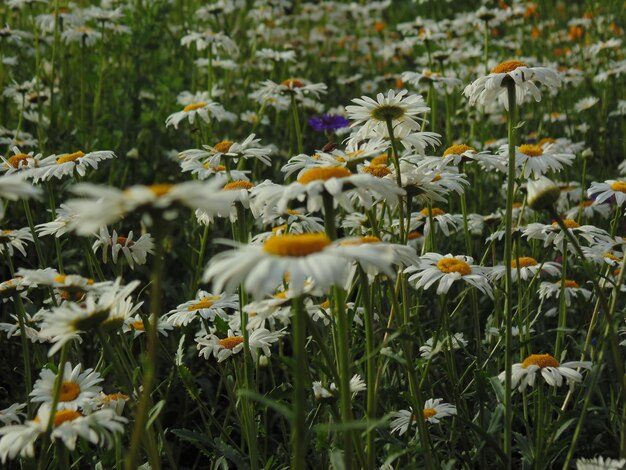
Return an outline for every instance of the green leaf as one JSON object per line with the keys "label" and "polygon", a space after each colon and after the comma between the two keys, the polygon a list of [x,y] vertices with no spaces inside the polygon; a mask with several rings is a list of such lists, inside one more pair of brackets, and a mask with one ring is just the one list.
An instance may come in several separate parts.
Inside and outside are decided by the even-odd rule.
{"label": "green leaf", "polygon": [[239,397],[244,397],[249,398],[275,410],[289,420],[291,420],[293,415],[292,411],[287,407],[281,403],[271,399],[252,390],[246,389],[236,391]]}

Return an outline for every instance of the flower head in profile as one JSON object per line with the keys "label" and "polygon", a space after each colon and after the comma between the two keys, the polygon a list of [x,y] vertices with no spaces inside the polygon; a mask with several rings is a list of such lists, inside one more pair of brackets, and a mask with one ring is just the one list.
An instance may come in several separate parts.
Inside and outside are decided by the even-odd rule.
{"label": "flower head in profile", "polygon": [[[585,361],[576,361],[561,363],[549,354],[531,354],[521,363],[513,364],[512,369],[512,380],[511,384],[512,388],[519,388],[520,391],[524,391],[527,386],[534,386],[537,376],[541,375],[547,384],[554,387],[560,387],[564,382],[571,384],[582,382],[582,375],[575,369],[591,369],[592,362]],[[504,382],[505,378],[505,372],[502,372],[498,377],[500,381]]]}
{"label": "flower head in profile", "polygon": [[594,204],[600,204],[609,201],[614,200],[618,206],[623,206],[626,202],[626,181],[622,179],[623,180],[607,180],[603,182],[593,182],[588,191],[588,196],[594,198],[595,200]]}
{"label": "flower head in profile", "polygon": [[207,182],[192,181],[176,184],[135,185],[123,190],[114,187],[102,186],[86,183],[75,185],[72,189],[73,193],[85,197],[81,199],[72,199],[66,202],[67,207],[76,214],[70,223],[70,227],[82,236],[97,232],[102,226],[109,225],[119,220],[129,213],[142,209],[146,211],[170,211],[178,206],[186,206],[193,209],[201,209],[210,214],[229,213],[232,202],[238,197],[234,192],[222,191],[224,180],[220,178],[215,178]]}
{"label": "flower head in profile", "polygon": [[427,113],[431,109],[426,104],[422,96],[415,94],[407,95],[408,90],[402,90],[396,94],[395,90],[389,90],[386,95],[379,93],[375,100],[366,96],[352,100],[356,105],[347,106],[348,117],[353,121],[352,127],[361,126],[356,133],[358,138],[362,139],[376,137],[382,137],[389,138],[387,123],[389,121],[396,137],[405,136],[421,129],[421,125],[417,121],[418,117]]}
{"label": "flower head in profile", "polygon": [[[457,414],[456,406],[446,403],[442,403],[443,399],[438,398],[436,399],[428,399],[425,403],[422,412],[422,416],[425,421],[435,424],[439,423],[442,418],[453,416]],[[397,433],[401,436],[406,433],[411,425],[417,421],[418,417],[416,413],[410,410],[402,410],[392,413],[394,419],[391,423],[391,433]]]}
{"label": "flower head in profile", "polygon": [[515,84],[516,100],[520,104],[529,97],[534,98],[537,102],[541,101],[541,93],[537,83],[550,88],[555,88],[561,85],[561,79],[558,73],[548,68],[542,67],[531,67],[519,60],[509,60],[499,64],[492,69],[490,74],[479,78],[465,87],[463,94],[469,99],[471,105],[489,105],[497,99],[508,111],[507,83]]}
{"label": "flower head in profile", "polygon": [[228,120],[232,120],[232,114],[226,111],[220,103],[208,100],[206,101],[187,104],[183,109],[168,116],[166,120],[166,127],[173,126],[176,130],[181,121],[188,120],[190,125],[194,125],[197,117],[206,123],[210,123],[213,120],[221,121]]}

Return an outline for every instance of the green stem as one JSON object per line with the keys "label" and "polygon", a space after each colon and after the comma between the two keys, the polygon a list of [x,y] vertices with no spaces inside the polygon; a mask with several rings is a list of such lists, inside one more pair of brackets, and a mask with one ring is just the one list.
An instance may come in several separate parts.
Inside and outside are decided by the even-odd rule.
{"label": "green stem", "polygon": [[508,168],[505,222],[505,251],[504,256],[505,274],[505,357],[504,438],[504,453],[507,459],[505,465],[507,469],[512,469],[512,424],[513,420],[512,389],[513,342],[512,327],[513,319],[512,296],[513,291],[512,268],[512,209],[514,198],[515,176],[515,144],[516,130],[515,126],[516,116],[516,89],[514,81],[509,77],[504,84],[507,89],[509,111],[508,112]]}
{"label": "green stem", "polygon": [[147,352],[143,362],[144,370],[141,395],[135,416],[135,421],[125,467],[128,470],[134,470],[137,466],[137,462],[139,455],[139,449],[144,432],[151,400],[151,395],[154,384],[157,365],[158,335],[158,327],[162,306],[162,280],[164,268],[164,243],[165,237],[163,220],[157,220],[154,225],[155,245],[155,251],[151,283],[150,305],[151,311],[151,316],[146,326],[147,334]]}
{"label": "green stem", "polygon": [[[373,421],[376,415],[376,389],[375,382],[376,378],[375,355],[376,346],[374,332],[372,300],[367,275],[363,269],[359,267],[359,275],[361,283],[361,289],[362,303],[365,310],[364,318],[366,347],[366,364],[367,406],[366,410],[368,420]],[[375,447],[375,434],[373,429],[368,428],[366,435],[366,463],[368,469],[374,469],[376,460]]]}
{"label": "green stem", "polygon": [[[387,118],[386,122],[389,138],[391,143],[393,162],[396,174],[396,183],[400,189],[402,187],[401,172],[399,158],[399,153],[395,137],[391,118]],[[405,244],[407,240],[405,230],[405,216],[403,202],[402,198],[400,196],[398,199],[399,216],[400,238],[400,243]]]}
{"label": "green stem", "polygon": [[298,153],[303,154],[304,153],[303,140],[298,109],[295,94],[291,91],[291,108],[294,125],[295,132],[297,141]]}
{"label": "green stem", "polygon": [[292,300],[293,319],[293,331],[294,353],[293,368],[294,390],[294,409],[292,421],[291,438],[291,468],[298,469],[306,469],[306,455],[307,447],[305,402],[306,398],[305,390],[306,374],[306,370],[304,364],[306,364],[306,322],[304,316],[307,314],[303,310],[301,297],[297,297]]}

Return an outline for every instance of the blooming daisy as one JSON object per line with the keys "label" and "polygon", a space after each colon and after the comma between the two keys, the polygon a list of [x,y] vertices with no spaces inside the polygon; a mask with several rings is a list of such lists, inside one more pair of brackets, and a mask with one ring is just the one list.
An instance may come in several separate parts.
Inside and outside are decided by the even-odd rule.
{"label": "blooming daisy", "polygon": [[[67,409],[62,409],[55,412],[53,419],[53,429],[51,435],[53,440],[59,439],[70,451],[74,451],[78,437],[95,444],[111,444],[114,434],[122,434],[127,420],[117,414],[111,409],[104,409],[91,412],[87,408],[83,412]],[[44,404],[39,409],[35,419],[27,421],[23,424],[16,424],[0,428],[0,459],[5,464],[7,459],[13,459],[18,456],[29,457],[34,457],[34,445],[38,437],[47,431],[47,424],[50,420],[51,410],[49,404]]]}
{"label": "blooming daisy", "polygon": [[511,80],[515,85],[517,103],[522,103],[528,96],[532,96],[538,103],[541,99],[541,93],[535,82],[550,88],[556,88],[562,83],[558,73],[545,67],[529,67],[526,63],[516,60],[510,60],[501,63],[492,69],[490,74],[479,78],[465,87],[463,93],[469,100],[471,105],[486,105],[497,99],[508,111],[508,104],[506,83]]}
{"label": "blooming daisy", "polygon": [[606,458],[599,456],[600,457],[588,458],[581,458],[576,460],[576,470],[623,470],[626,466],[626,459],[620,459]]}
{"label": "blooming daisy", "polygon": [[303,100],[306,96],[311,95],[316,97],[327,92],[327,86],[323,83],[311,83],[303,79],[292,78],[281,81],[281,83],[276,83],[270,80],[266,80],[260,84],[259,88],[255,93],[260,99],[264,100],[271,97],[275,97],[279,95],[292,95],[299,101]]}
{"label": "blooming daisy", "polygon": [[[429,399],[425,402],[422,412],[423,419],[428,422],[435,424],[439,423],[442,418],[453,416],[457,414],[456,406],[447,403],[443,403],[441,398]],[[416,422],[417,418],[416,414],[410,410],[401,410],[390,415],[395,418],[391,423],[391,433],[397,433],[401,436],[406,433],[411,425]]]}
{"label": "blooming daisy", "polygon": [[346,167],[313,167],[300,174],[298,180],[288,185],[284,186],[267,181],[252,189],[251,209],[255,215],[275,211],[284,212],[288,210],[290,202],[294,200],[301,202],[306,201],[307,212],[318,212],[322,207],[324,193],[332,195],[335,207],[339,205],[349,212],[354,211],[351,199],[356,198],[366,208],[371,207],[376,198],[382,198],[389,204],[394,204],[404,192],[392,181],[384,180],[368,174],[352,174]]}
{"label": "blooming daisy", "polygon": [[14,250],[18,250],[23,256],[26,256],[26,251],[25,247],[27,242],[32,244],[33,240],[32,235],[28,227],[27,227],[15,230],[0,230],[0,254],[7,254],[12,257],[14,254]]}
{"label": "blooming daisy", "polygon": [[[582,375],[575,369],[579,368],[590,369],[592,364],[590,361],[577,361],[561,363],[549,354],[531,354],[521,363],[513,364],[512,369],[512,380],[511,384],[512,388],[517,388],[519,384],[519,389],[522,393],[527,386],[534,386],[537,377],[539,372],[548,385],[559,387],[563,384],[563,378],[569,386],[570,385],[582,381]],[[502,383],[505,379],[505,372],[502,372],[498,377]]]}
{"label": "blooming daisy", "polygon": [[26,404],[15,403],[7,408],[0,410],[0,420],[5,426],[16,423],[16,422],[20,422],[20,417],[24,414],[20,412],[26,407]]}
{"label": "blooming daisy", "polygon": [[611,211],[610,205],[606,204],[594,204],[594,200],[590,199],[585,199],[576,206],[572,207],[565,212],[564,217],[568,219],[576,219],[581,212],[584,218],[589,219],[598,216],[603,219],[609,218]]}
{"label": "blooming daisy", "polygon": [[595,199],[594,204],[599,204],[614,199],[616,204],[621,207],[626,201],[626,181],[620,180],[607,180],[601,183],[597,182],[592,183],[587,193],[588,197]]}
{"label": "blooming daisy", "polygon": [[[196,338],[197,346],[200,355],[207,359],[212,355],[221,362],[233,355],[242,351],[244,344],[244,339],[242,335],[229,330],[227,337],[221,339],[213,333],[204,337]],[[255,362],[259,359],[259,348],[267,358],[271,355],[270,346],[281,338],[286,334],[283,330],[272,332],[264,328],[258,328],[250,333],[249,342],[250,352]]]}
{"label": "blooming daisy", "polygon": [[[522,235],[530,240],[537,239],[544,240],[544,248],[552,245],[558,249],[562,249],[566,235],[561,229],[557,222],[553,222],[552,224],[548,225],[537,223],[530,224],[523,230]],[[582,226],[572,219],[564,219],[563,221],[570,232],[576,236],[587,241],[589,244],[602,243],[609,243],[612,239],[608,232],[602,229],[592,225],[586,225]]]}
{"label": "blooming daisy", "polygon": [[[184,160],[201,160],[203,164],[207,164],[211,168],[219,168],[223,159],[233,159],[234,164],[238,162],[240,158],[247,159],[257,159],[267,166],[272,165],[269,156],[272,151],[271,147],[264,147],[259,145],[261,139],[255,139],[254,132],[241,142],[236,142],[229,140],[224,140],[217,143],[213,146],[204,145],[203,149],[194,149],[186,150],[180,153],[180,158]],[[230,168],[233,165],[225,165]]]}
{"label": "blooming daisy", "polygon": [[[540,263],[535,259],[531,257],[519,257],[513,259],[511,263],[512,272],[511,270],[513,282],[517,281],[519,271],[519,278],[526,281],[533,278],[542,272],[555,276],[560,274],[561,268],[561,264],[554,262],[546,262]],[[501,266],[494,266],[490,274],[490,277],[495,280],[502,278],[505,273],[505,267],[500,265]]]}
{"label": "blooming daisy", "polygon": [[73,193],[87,197],[83,199],[72,199],[65,203],[76,214],[70,225],[78,234],[83,235],[94,233],[101,227],[116,222],[130,212],[134,212],[143,207],[154,210],[165,210],[179,204],[195,209],[201,209],[209,213],[229,213],[232,203],[238,195],[231,192],[222,191],[224,179],[213,179],[208,182],[191,181],[177,184],[159,184],[147,186],[138,185],[132,186],[124,190],[112,187],[95,185],[86,183],[76,185],[71,188]]}
{"label": "blooming daisy", "polygon": [[[77,364],[73,369],[69,362],[64,364],[61,387],[57,409],[61,410],[66,409],[76,410],[87,407],[91,400],[100,393],[102,389],[99,384],[104,380],[99,373],[90,368],[82,371],[82,364]],[[53,396],[55,389],[55,384],[58,374],[48,369],[43,369],[40,373],[40,377],[34,385],[32,392],[30,394],[33,402],[50,403],[53,401]]]}
{"label": "blooming daisy", "polygon": [[[570,306],[573,298],[581,298],[586,301],[590,299],[592,293],[590,290],[583,288],[574,280],[565,280],[565,286],[564,290],[565,298],[565,302],[568,307]],[[541,300],[553,297],[559,299],[561,294],[562,284],[560,280],[553,282],[542,282],[539,287],[539,297]]]}
{"label": "blooming daisy", "polygon": [[[563,169],[564,165],[570,166],[575,158],[575,154],[555,152],[551,145],[544,148],[537,145],[531,144],[524,144],[516,148],[515,161],[515,165],[519,172],[518,174],[527,179],[532,175],[535,179],[550,171],[559,171]],[[502,146],[499,151],[500,155],[504,156],[508,154],[508,146]]]}
{"label": "blooming daisy", "polygon": [[13,155],[7,158],[0,156],[4,163],[0,165],[0,172],[4,172],[6,174],[10,174],[24,171],[27,175],[30,174],[27,170],[39,167],[42,154],[36,154],[32,151],[28,153],[22,152],[16,145],[11,148]]}
{"label": "blooming daisy", "polygon": [[387,120],[391,121],[391,127],[394,131],[394,135],[407,134],[421,130],[421,125],[415,120],[420,116],[430,111],[421,95],[413,94],[407,96],[408,90],[402,90],[396,94],[395,90],[389,90],[386,96],[381,93],[377,95],[375,100],[366,96],[352,100],[356,105],[347,106],[348,117],[354,121],[350,127],[361,126],[356,133],[359,139],[369,138],[374,135],[389,138],[387,126]]}
{"label": "blooming daisy", "polygon": [[[139,314],[131,315],[125,317],[122,329],[124,333],[132,332],[135,339],[145,333],[146,329],[146,323],[152,324],[151,318],[147,318]],[[174,326],[160,319],[157,323],[157,333],[168,337],[168,331],[172,330]]]}
{"label": "blooming daisy", "polygon": [[58,238],[70,231],[69,225],[75,216],[75,214],[66,204],[61,204],[60,207],[56,208],[56,217],[53,221],[36,225],[36,231],[39,236],[43,236],[52,235]]}
{"label": "blooming daisy", "polygon": [[443,256],[437,253],[427,253],[419,258],[418,266],[410,266],[403,271],[410,274],[408,281],[415,284],[416,289],[428,289],[437,282],[437,294],[443,294],[447,293],[454,282],[458,280],[462,280],[475,287],[492,298],[492,289],[487,276],[489,272],[489,268],[473,265],[473,258],[466,256],[454,256],[450,254]]}
{"label": "blooming daisy", "polygon": [[199,290],[194,300],[188,301],[181,304],[167,313],[164,320],[176,327],[185,326],[194,320],[206,319],[212,322],[216,315],[226,319],[227,315],[225,309],[239,310],[239,299],[238,295],[232,295],[222,294],[216,295],[203,290]]}
{"label": "blooming daisy", "polygon": [[287,272],[289,276],[289,287],[297,295],[303,292],[306,280],[310,279],[316,287],[325,292],[333,285],[343,286],[348,277],[350,267],[354,262],[365,263],[368,269],[376,268],[393,278],[392,264],[398,259],[394,250],[382,244],[341,245],[341,239],[334,243],[324,233],[305,233],[270,237],[261,245],[247,245],[235,250],[222,253],[214,257],[204,274],[203,282],[212,280],[216,290],[220,292],[225,285],[227,292],[231,292],[241,283],[257,299],[273,292],[283,281]]}
{"label": "blooming daisy", "polygon": [[129,232],[127,237],[121,236],[114,230],[111,237],[106,227],[101,227],[98,235],[96,235],[96,240],[91,248],[96,254],[98,249],[102,249],[102,257],[103,263],[107,264],[109,249],[111,252],[112,263],[116,264],[120,250],[122,252],[129,266],[133,269],[135,263],[141,265],[146,263],[147,254],[152,254],[154,250],[154,243],[152,237],[147,233],[140,236],[137,240],[133,240],[133,231]]}
{"label": "blooming daisy", "polygon": [[85,176],[87,170],[90,168],[96,169],[101,161],[114,158],[115,154],[111,151],[97,151],[85,153],[81,151],[77,151],[72,153],[55,155],[51,155],[40,160],[38,166],[31,171],[32,178],[35,183],[39,181],[48,181],[54,178],[61,179],[66,176],[74,174],[74,172],[82,177]]}
{"label": "blooming daisy", "polygon": [[455,333],[454,335],[446,337],[439,337],[433,347],[434,337],[429,338],[424,345],[420,346],[420,356],[425,358],[430,359],[441,352],[449,350],[451,344],[453,350],[457,350],[466,347],[468,343],[464,338],[464,333]]}
{"label": "blooming daisy", "polygon": [[[0,198],[14,201],[21,199],[38,198],[41,194],[41,190],[25,180],[24,175],[20,174],[14,174],[10,175],[6,175],[0,176]],[[3,215],[4,205],[0,203],[0,215]]]}
{"label": "blooming daisy", "polygon": [[177,129],[181,121],[188,120],[192,126],[198,117],[199,118],[206,123],[210,123],[213,118],[218,121],[231,120],[230,114],[225,110],[221,104],[208,100],[205,102],[199,102],[187,104],[182,110],[168,116],[165,122],[167,127],[172,126]]}

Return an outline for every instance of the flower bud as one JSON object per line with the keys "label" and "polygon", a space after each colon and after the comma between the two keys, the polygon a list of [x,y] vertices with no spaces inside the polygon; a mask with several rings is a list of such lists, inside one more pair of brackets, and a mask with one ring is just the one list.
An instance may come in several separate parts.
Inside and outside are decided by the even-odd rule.
{"label": "flower bud", "polygon": [[537,179],[529,181],[527,185],[527,190],[528,194],[527,201],[529,207],[534,210],[538,210],[547,209],[554,205],[560,196],[560,188],[551,180],[545,177],[541,177]]}

